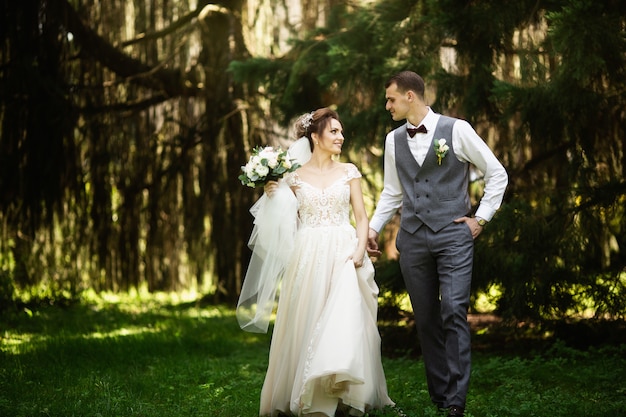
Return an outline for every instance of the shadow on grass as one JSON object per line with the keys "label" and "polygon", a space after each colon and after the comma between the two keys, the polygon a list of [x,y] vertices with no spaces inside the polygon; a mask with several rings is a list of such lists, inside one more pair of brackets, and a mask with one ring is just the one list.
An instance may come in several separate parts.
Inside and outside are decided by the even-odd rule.
{"label": "shadow on grass", "polygon": [[[506,321],[492,314],[470,314],[468,318],[472,334],[472,350],[478,352],[507,355],[516,355],[522,357],[533,356],[546,353],[556,343],[561,343],[565,346],[576,349],[583,350],[605,346],[615,346],[626,345],[626,322],[622,320],[562,320],[546,321],[539,323]],[[418,358],[421,354],[416,328],[412,314],[396,308],[382,308],[379,314],[379,328],[383,342],[383,354],[388,357],[407,357]]]}
{"label": "shadow on grass", "polygon": [[78,304],[63,308],[48,306],[16,313],[2,319],[2,348],[0,354],[0,416],[195,416],[254,415],[258,406],[258,398],[266,365],[269,336],[242,332],[237,325],[232,308],[225,306],[175,305],[148,300],[123,303]]}
{"label": "shadow on grass", "polygon": [[[212,306],[199,303],[176,303],[151,298],[81,303],[62,307],[41,305],[0,317],[0,415],[16,417],[47,416],[143,416],[148,417],[189,416],[252,417],[258,415],[258,401],[266,369],[271,331],[267,334],[251,334],[239,330],[232,306]],[[601,417],[626,413],[626,386],[621,377],[626,371],[626,347],[623,327],[605,324],[589,329],[579,322],[542,328],[526,324],[513,326],[488,316],[472,316],[474,351],[472,382],[467,417],[534,416]],[[383,309],[380,326],[389,394],[407,417],[437,416],[429,400],[412,318],[406,315],[392,319]],[[395,411],[384,411],[374,416],[396,416]]]}

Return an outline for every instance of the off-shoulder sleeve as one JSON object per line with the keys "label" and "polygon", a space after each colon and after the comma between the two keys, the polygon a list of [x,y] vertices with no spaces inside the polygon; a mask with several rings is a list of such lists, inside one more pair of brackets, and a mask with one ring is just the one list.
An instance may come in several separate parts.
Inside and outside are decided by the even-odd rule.
{"label": "off-shoulder sleeve", "polygon": [[346,167],[346,172],[347,180],[349,181],[356,178],[361,178],[362,176],[360,172],[357,167],[353,164],[349,163]]}
{"label": "off-shoulder sleeve", "polygon": [[300,184],[300,180],[298,175],[297,172],[292,172],[285,174],[284,179],[287,184],[291,187],[297,186]]}

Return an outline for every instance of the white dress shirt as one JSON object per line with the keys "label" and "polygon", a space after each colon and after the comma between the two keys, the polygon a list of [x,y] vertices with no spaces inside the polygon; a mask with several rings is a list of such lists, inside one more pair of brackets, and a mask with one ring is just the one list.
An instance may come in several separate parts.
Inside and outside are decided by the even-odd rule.
{"label": "white dress shirt", "polygon": [[[453,127],[452,136],[452,142],[454,153],[459,161],[471,163],[484,174],[485,188],[475,216],[490,221],[501,204],[508,181],[508,176],[505,169],[490,149],[469,123],[463,120],[457,120]],[[370,222],[370,228],[379,233],[386,224],[393,216],[401,205],[403,200],[403,192],[396,166],[394,131],[387,134],[385,141],[384,164],[384,187],[374,214]],[[440,116],[429,108],[429,112],[421,122],[427,128],[427,133],[417,133],[412,139],[406,134],[410,149],[417,162],[422,165],[433,139],[433,135]],[[451,153],[446,157],[452,157]],[[408,127],[413,127],[410,123]]]}

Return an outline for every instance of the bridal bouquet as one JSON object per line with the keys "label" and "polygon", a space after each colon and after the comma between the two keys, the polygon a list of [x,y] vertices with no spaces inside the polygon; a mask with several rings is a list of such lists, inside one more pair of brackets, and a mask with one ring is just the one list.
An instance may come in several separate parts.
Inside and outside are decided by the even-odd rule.
{"label": "bridal bouquet", "polygon": [[279,148],[268,147],[256,147],[251,155],[247,164],[241,167],[242,173],[238,178],[244,185],[254,188],[258,186],[263,186],[269,181],[281,179],[285,173],[294,171],[301,166],[294,160],[288,158],[287,152]]}

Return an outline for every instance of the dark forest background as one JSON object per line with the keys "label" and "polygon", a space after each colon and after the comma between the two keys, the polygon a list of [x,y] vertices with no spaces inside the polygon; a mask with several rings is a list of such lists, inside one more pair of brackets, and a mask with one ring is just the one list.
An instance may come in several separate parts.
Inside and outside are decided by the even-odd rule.
{"label": "dark forest background", "polygon": [[[122,292],[143,288],[149,291],[195,291],[214,303],[235,302],[245,272],[252,219],[248,211],[260,193],[241,185],[237,177],[253,146],[268,144],[287,146],[295,116],[322,106],[335,106],[344,121],[348,147],[342,158],[356,163],[363,171],[368,208],[371,213],[381,188],[382,148],[385,133],[394,127],[384,107],[384,83],[394,72],[411,68],[427,80],[427,100],[436,111],[469,120],[506,166],[511,181],[502,208],[477,242],[474,288],[476,299],[487,296],[499,315],[519,319],[548,319],[568,317],[624,318],[626,314],[626,120],[626,2],[619,0],[418,0],[351,1],[339,0],[239,0],[218,2],[170,0],[0,0],[0,302],[4,307],[34,300],[59,301],[76,299],[83,291]],[[385,234],[388,250],[377,264],[379,282],[386,291],[401,291],[390,225]],[[470,186],[475,199],[481,192],[480,174]]]}

